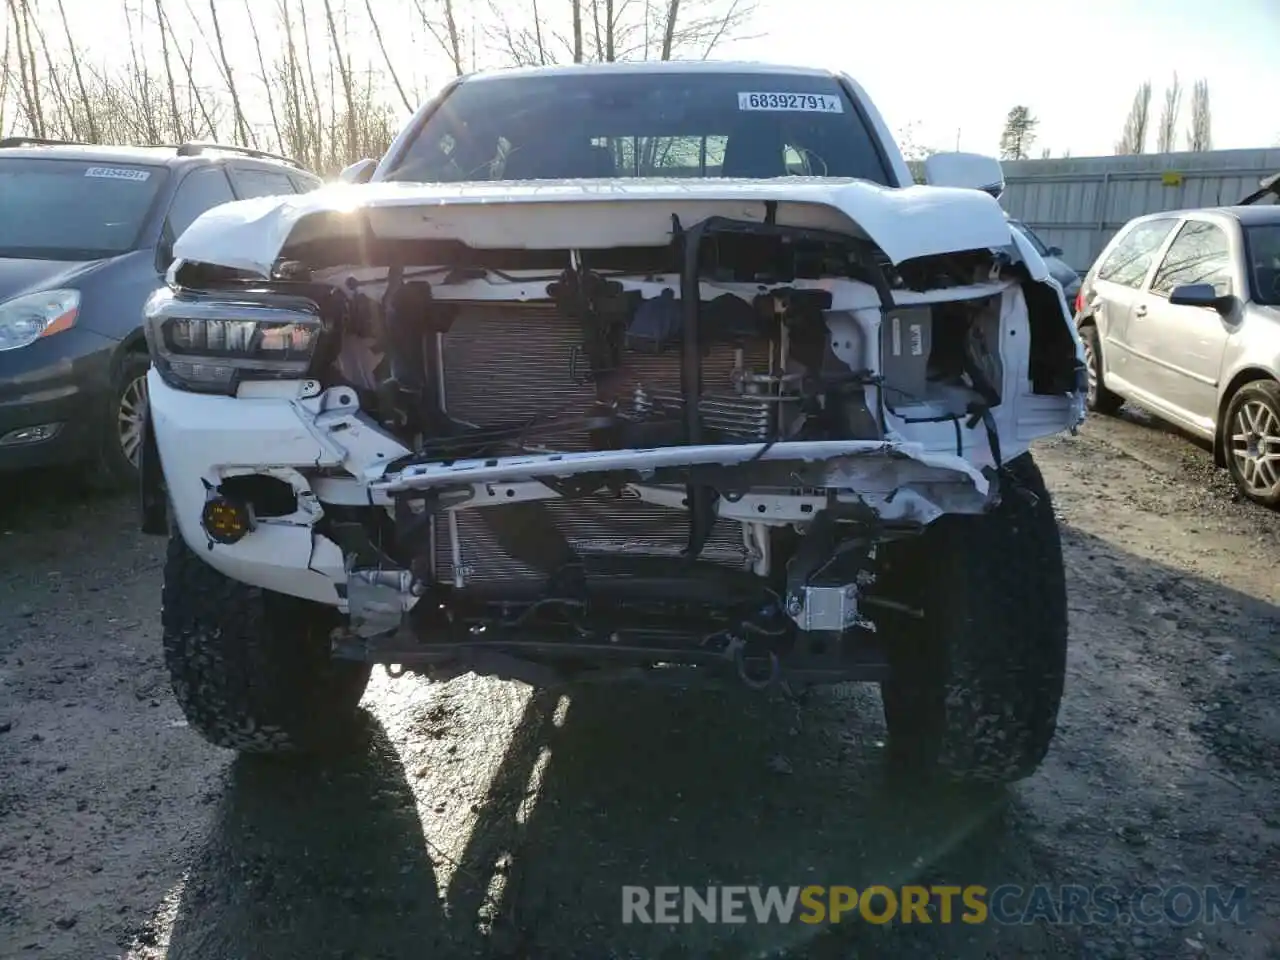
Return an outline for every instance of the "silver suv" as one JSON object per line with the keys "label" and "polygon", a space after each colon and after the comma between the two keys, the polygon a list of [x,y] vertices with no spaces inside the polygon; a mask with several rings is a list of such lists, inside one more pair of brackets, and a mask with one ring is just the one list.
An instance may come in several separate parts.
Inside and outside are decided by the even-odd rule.
{"label": "silver suv", "polygon": [[1076,301],[1076,318],[1089,367],[1088,408],[1112,414],[1127,400],[1214,444],[1216,462],[1227,467],[1244,497],[1274,508],[1280,503],[1280,206],[1241,206],[1156,213],[1131,220],[1110,242],[1086,276]]}

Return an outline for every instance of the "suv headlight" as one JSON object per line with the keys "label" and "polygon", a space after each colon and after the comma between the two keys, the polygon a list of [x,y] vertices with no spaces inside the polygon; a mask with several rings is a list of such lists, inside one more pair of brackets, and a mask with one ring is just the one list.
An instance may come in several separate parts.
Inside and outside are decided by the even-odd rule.
{"label": "suv headlight", "polygon": [[307,375],[324,325],[318,309],[313,302],[297,298],[278,298],[272,302],[176,292],[163,287],[150,297],[144,311],[144,329],[153,364],[164,380],[174,387],[190,391],[234,395],[241,380],[301,379]]}
{"label": "suv headlight", "polygon": [[0,304],[0,351],[16,349],[26,346],[41,338],[71,328],[76,322],[80,301],[79,291],[67,289],[56,289],[16,297]]}

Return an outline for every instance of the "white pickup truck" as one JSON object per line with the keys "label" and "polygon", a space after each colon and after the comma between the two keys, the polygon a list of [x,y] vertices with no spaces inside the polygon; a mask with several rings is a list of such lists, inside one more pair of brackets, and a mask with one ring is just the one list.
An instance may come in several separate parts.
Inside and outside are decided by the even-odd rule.
{"label": "white pickup truck", "polygon": [[144,529],[171,537],[163,594],[164,648],[176,695],[192,726],[213,743],[248,752],[324,751],[345,742],[373,663],[442,680],[470,671],[536,684],[732,679],[757,689],[855,681],[880,682],[895,769],[964,780],[1011,781],[1034,771],[1052,740],[1063,682],[1068,613],[1058,528],[1028,444],[1082,422],[1083,354],[1059,285],[993,199],[1002,179],[995,160],[956,153],[930,159],[927,185],[916,185],[879,112],[850,77],[812,69],[732,63],[642,63],[503,71],[458,79],[415,115],[381,160],[355,165],[339,184],[307,194],[230,203],[207,212],[178,239],[168,285],[149,302],[145,321],[152,362],[141,497]]}

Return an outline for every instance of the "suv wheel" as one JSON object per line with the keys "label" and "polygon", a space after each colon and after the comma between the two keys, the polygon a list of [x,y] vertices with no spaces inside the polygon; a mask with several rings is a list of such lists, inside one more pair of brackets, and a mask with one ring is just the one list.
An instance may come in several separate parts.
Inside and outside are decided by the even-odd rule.
{"label": "suv wheel", "polygon": [[1237,487],[1246,498],[1269,507],[1280,507],[1280,384],[1265,379],[1245,384],[1232,397],[1228,404],[1222,429],[1224,438],[1222,445],[1230,473]]}
{"label": "suv wheel", "polygon": [[987,515],[941,517],[925,535],[888,555],[888,581],[911,585],[925,616],[903,635],[890,639],[890,678],[881,684],[891,761],[897,772],[975,783],[1009,783],[1030,775],[1045,757],[1054,733],[1064,684],[1068,630],[1065,572],[1058,526],[1041,473],[1028,452],[1005,466],[1001,504]]}
{"label": "suv wheel", "polygon": [[328,634],[340,621],[335,609],[235,582],[204,563],[176,532],[171,534],[164,572],[162,618],[164,654],[176,699],[191,726],[213,745],[248,753],[287,754],[331,752],[357,743],[360,727],[358,705],[370,677],[370,665],[331,659]]}
{"label": "suv wheel", "polygon": [[1109,416],[1119,411],[1124,402],[1124,398],[1107,389],[1103,381],[1103,370],[1100,340],[1096,326],[1090,322],[1079,329],[1084,351],[1087,369],[1088,383],[1086,402],[1088,410]]}

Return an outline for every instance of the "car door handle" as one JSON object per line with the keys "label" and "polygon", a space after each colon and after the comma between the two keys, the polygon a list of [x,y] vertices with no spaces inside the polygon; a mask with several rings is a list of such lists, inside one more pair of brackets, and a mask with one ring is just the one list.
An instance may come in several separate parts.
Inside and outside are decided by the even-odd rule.
{"label": "car door handle", "polygon": [[1135,309],[1135,316],[1139,318],[1145,317],[1148,313],[1148,309],[1146,305],[1138,305]]}

